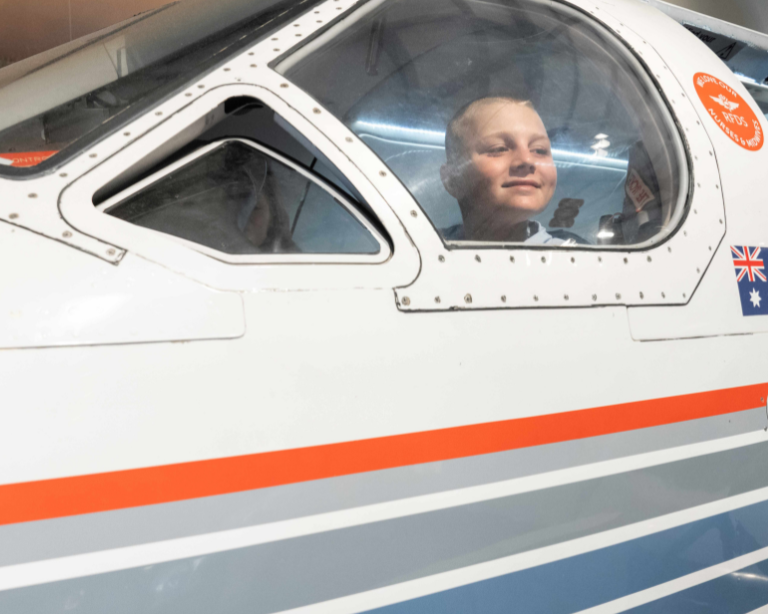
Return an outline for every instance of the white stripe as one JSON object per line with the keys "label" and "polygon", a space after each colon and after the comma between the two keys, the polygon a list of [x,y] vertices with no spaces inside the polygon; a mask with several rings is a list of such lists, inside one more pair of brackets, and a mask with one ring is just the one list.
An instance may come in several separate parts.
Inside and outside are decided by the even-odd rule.
{"label": "white stripe", "polygon": [[752,611],[746,614],[768,614],[768,605],[762,607]]}
{"label": "white stripe", "polygon": [[[296,519],[237,529],[10,566],[0,568],[0,590],[68,579],[197,556],[421,513],[602,477],[731,449],[766,441],[766,433],[762,431],[650,453],[491,484],[438,493]],[[426,590],[418,589],[417,594],[425,594],[536,565],[620,542],[768,498],[768,488],[673,514],[634,525],[546,548],[416,581],[424,584]],[[337,609],[319,611],[342,612]]]}
{"label": "white stripe", "polygon": [[[642,605],[718,578],[763,561],[768,558],[768,546],[749,554],[741,556],[708,568],[627,596],[586,610],[583,610],[576,614],[615,614]],[[753,612],[753,614],[768,612],[768,605]]]}
{"label": "white stripe", "polygon": [[[497,577],[621,543],[736,509],[768,499],[768,487],[759,490],[597,534],[492,561],[337,599],[284,611],[279,614],[355,614],[368,610],[414,599],[439,592]],[[756,552],[702,571],[701,583],[711,579],[707,574],[717,568],[722,568],[722,573],[714,573],[714,578],[768,557],[768,547]],[[578,614],[598,612],[619,612],[632,606],[622,604],[614,609],[599,610],[602,606]],[[661,590],[651,597],[649,588],[648,602],[668,594]],[[683,578],[668,584],[681,581],[680,587],[669,592],[675,592],[686,587]],[[647,602],[639,600],[638,604]]]}

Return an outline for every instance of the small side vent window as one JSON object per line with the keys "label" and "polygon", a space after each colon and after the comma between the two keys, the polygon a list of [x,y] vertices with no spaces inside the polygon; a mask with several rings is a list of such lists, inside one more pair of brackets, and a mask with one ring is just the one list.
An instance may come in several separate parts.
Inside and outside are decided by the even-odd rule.
{"label": "small side vent window", "polygon": [[134,187],[102,204],[100,208],[108,214],[134,224],[168,234],[225,254],[378,254],[382,248],[371,225],[347,199],[330,185],[305,168],[261,145],[241,139],[226,139],[203,147]]}

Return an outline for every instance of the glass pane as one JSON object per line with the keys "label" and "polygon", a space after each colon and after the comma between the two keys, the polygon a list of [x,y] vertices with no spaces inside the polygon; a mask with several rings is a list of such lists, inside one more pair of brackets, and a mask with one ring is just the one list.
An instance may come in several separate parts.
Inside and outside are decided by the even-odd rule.
{"label": "glass pane", "polygon": [[284,253],[339,253],[374,254],[379,252],[379,245],[372,235],[346,208],[322,188],[298,172],[261,152],[241,142],[230,141],[170,173],[107,210],[108,214],[138,225],[176,236],[225,253],[235,254]]}
{"label": "glass pane", "polygon": [[331,31],[314,52],[287,58],[276,68],[334,113],[376,152],[407,187],[446,241],[589,245],[636,245],[665,234],[680,220],[681,180],[685,173],[681,142],[657,92],[636,61],[611,36],[576,11],[556,3],[533,0],[424,0],[419,3],[390,0],[345,29]]}

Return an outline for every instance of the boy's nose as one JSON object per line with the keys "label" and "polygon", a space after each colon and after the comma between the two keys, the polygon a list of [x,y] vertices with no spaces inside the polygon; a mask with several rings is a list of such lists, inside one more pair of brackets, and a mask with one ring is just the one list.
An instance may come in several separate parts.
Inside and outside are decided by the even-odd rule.
{"label": "boy's nose", "polygon": [[529,174],[535,172],[535,163],[532,155],[529,151],[525,150],[524,151],[517,153],[517,151],[510,162],[509,175]]}

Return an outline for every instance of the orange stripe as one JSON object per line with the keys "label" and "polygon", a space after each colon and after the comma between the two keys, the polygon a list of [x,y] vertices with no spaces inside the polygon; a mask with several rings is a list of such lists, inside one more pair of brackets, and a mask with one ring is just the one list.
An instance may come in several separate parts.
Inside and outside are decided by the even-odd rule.
{"label": "orange stripe", "polygon": [[23,483],[0,486],[0,524],[9,524],[183,500],[417,464],[484,454],[603,435],[743,411],[764,405],[766,384],[750,386],[525,418],[281,451]]}

